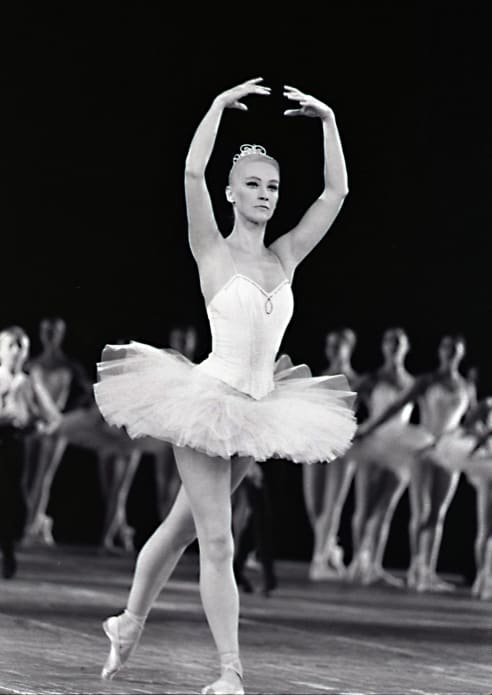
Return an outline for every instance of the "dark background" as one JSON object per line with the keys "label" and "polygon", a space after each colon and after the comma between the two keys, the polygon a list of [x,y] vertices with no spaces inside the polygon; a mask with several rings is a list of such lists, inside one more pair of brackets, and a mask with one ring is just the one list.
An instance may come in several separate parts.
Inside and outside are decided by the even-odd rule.
{"label": "dark background", "polygon": [[[468,5],[455,10],[435,4],[372,3],[325,7],[327,16],[263,23],[263,6],[234,6],[220,18],[223,28],[199,21],[170,22],[163,7],[143,2],[100,3],[96,10],[49,3],[23,5],[3,23],[7,40],[0,85],[5,123],[1,131],[2,204],[0,324],[20,323],[27,329],[38,351],[37,324],[42,315],[56,313],[68,320],[67,351],[82,361],[92,375],[103,344],[124,337],[165,346],[170,327],[177,321],[195,323],[200,335],[199,359],[208,353],[209,335],[195,267],[187,245],[183,187],[184,160],[194,129],[217,93],[244,80],[261,75],[274,91],[270,99],[250,98],[250,113],[226,112],[208,174],[217,214],[227,232],[231,214],[222,192],[232,156],[242,142],[263,143],[282,166],[282,192],[270,239],[294,224],[321,189],[322,157],[319,123],[312,119],[284,119],[280,113],[290,105],[281,97],[281,85],[291,84],[329,103],[336,113],[349,171],[350,194],[329,235],[298,270],[295,281],[296,311],[282,348],[317,371],[323,367],[323,341],[326,330],[346,324],[359,333],[354,365],[361,372],[378,366],[380,333],[391,324],[407,329],[413,346],[406,363],[413,374],[434,368],[438,341],[445,331],[462,332],[469,342],[465,367],[478,366],[480,396],[492,390],[490,314],[491,116],[488,100],[491,82],[487,21]],[[95,540],[100,524],[101,512],[94,461],[69,452],[56,478],[50,507],[58,538],[76,542]],[[312,540],[303,507],[299,467],[278,464],[266,466],[274,500],[277,556],[308,558]],[[448,517],[441,559],[442,570],[470,571],[474,530],[474,495],[463,480]],[[147,529],[156,521],[149,510],[152,480],[150,467],[141,466],[129,502],[130,521]],[[406,498],[400,505],[388,548],[388,564],[405,566],[408,558]],[[343,520],[342,540],[349,545],[350,502]]]}

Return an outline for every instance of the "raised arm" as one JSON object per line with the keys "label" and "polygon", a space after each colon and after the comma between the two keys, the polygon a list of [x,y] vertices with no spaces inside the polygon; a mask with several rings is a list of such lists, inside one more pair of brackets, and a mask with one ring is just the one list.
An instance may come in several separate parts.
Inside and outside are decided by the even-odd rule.
{"label": "raised arm", "polygon": [[271,248],[280,258],[285,268],[292,273],[298,265],[324,237],[334,221],[348,192],[347,174],[344,157],[334,114],[331,108],[312,96],[307,95],[292,87],[286,85],[284,95],[290,100],[297,101],[301,108],[285,110],[284,115],[289,116],[302,115],[319,118],[322,124],[324,159],[324,187],[320,196],[308,209],[296,227],[275,241]]}
{"label": "raised arm", "polygon": [[425,392],[429,385],[429,377],[419,377],[408,390],[403,393],[401,397],[394,402],[378,417],[374,420],[362,424],[357,434],[358,438],[372,433],[400,412],[404,406],[410,403],[415,403],[418,398]]}
{"label": "raised arm", "polygon": [[222,237],[217,226],[212,205],[206,183],[205,173],[215,142],[222,115],[225,108],[233,108],[246,111],[248,107],[239,100],[251,94],[270,95],[270,89],[259,84],[263,78],[256,78],[224,92],[217,97],[200,123],[191,142],[185,165],[185,188],[190,246],[193,254],[198,263],[208,254],[215,245],[222,242]]}

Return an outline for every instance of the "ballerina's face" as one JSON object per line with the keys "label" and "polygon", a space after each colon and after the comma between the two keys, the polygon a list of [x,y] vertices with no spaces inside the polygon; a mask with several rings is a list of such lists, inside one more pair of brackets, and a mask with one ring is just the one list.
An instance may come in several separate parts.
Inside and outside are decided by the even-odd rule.
{"label": "ballerina's face", "polygon": [[382,345],[382,351],[385,358],[390,360],[403,359],[409,351],[410,346],[408,338],[405,332],[401,330],[389,330],[384,335]]}
{"label": "ballerina's face", "polygon": [[65,323],[62,319],[50,320],[46,319],[41,322],[40,329],[40,338],[44,346],[49,345],[53,347],[60,347],[63,341],[65,334]]}
{"label": "ballerina's face", "polygon": [[352,353],[353,347],[353,342],[346,337],[343,333],[332,332],[327,335],[325,345],[325,355],[329,361],[339,358],[344,359],[349,359]]}
{"label": "ballerina's face", "polygon": [[0,364],[8,370],[13,373],[19,372],[24,364],[27,358],[29,350],[29,338],[25,335],[17,335],[7,331],[0,334]]}
{"label": "ballerina's face", "polygon": [[466,352],[465,342],[461,337],[445,336],[441,341],[439,348],[439,357],[441,364],[448,365],[452,363],[457,364],[462,360]]}
{"label": "ballerina's face", "polygon": [[226,190],[227,199],[234,205],[236,214],[252,222],[259,223],[265,223],[272,217],[278,201],[279,191],[279,172],[276,165],[262,158],[246,157],[234,166],[230,178],[230,182]]}
{"label": "ballerina's face", "polygon": [[186,329],[177,328],[171,329],[169,340],[170,346],[190,359],[192,359],[196,349],[197,338],[195,329],[190,327]]}

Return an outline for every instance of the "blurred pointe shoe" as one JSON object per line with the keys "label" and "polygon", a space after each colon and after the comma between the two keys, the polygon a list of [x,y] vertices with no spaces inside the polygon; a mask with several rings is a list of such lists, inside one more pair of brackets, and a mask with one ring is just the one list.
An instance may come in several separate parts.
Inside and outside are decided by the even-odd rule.
{"label": "blurred pointe shoe", "polygon": [[471,595],[475,597],[480,597],[485,584],[485,573],[483,569],[477,573],[471,589]]}
{"label": "blurred pointe shoe", "polygon": [[40,536],[43,543],[48,546],[55,546],[55,540],[52,533],[53,523],[53,519],[45,514],[43,514],[40,526]]}
{"label": "blurred pointe shoe", "polygon": [[133,617],[125,610],[123,614],[111,617],[103,622],[103,629],[111,644],[110,651],[101,673],[101,678],[105,680],[112,680],[117,673],[121,670],[136,649],[144,627],[144,620],[140,621]]}
{"label": "blurred pointe shoe", "polygon": [[120,531],[120,537],[123,548],[126,552],[131,553],[135,551],[134,540],[135,533],[135,529],[125,524]]}
{"label": "blurred pointe shoe", "polygon": [[247,556],[245,563],[245,567],[253,571],[261,572],[262,566],[258,559],[257,559],[254,551]]}
{"label": "blurred pointe shoe", "polygon": [[380,567],[373,566],[366,576],[363,579],[363,585],[370,585],[378,584],[397,588],[403,588],[405,584],[404,580],[397,577],[386,571],[383,567],[379,566]]}
{"label": "blurred pointe shoe", "polygon": [[434,592],[438,593],[443,592],[452,592],[456,590],[456,586],[441,579],[436,573],[426,567],[421,573],[417,580],[416,589],[418,593],[430,592]]}

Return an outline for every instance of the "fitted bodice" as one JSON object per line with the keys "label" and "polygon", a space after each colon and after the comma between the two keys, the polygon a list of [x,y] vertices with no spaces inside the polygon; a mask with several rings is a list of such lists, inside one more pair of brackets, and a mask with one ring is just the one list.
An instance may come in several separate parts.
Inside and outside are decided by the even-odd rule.
{"label": "fitted bodice", "polygon": [[[403,390],[392,384],[386,381],[378,381],[372,390],[368,399],[368,405],[370,420],[373,421],[386,411],[386,409],[402,396]],[[414,407],[412,403],[407,403],[398,413],[385,424],[398,422],[406,425],[409,421]]]}
{"label": "fitted bodice", "polygon": [[62,365],[49,369],[39,362],[33,359],[32,366],[32,370],[36,372],[58,409],[61,411],[65,408],[69,397],[72,378],[70,367]]}
{"label": "fitted bodice", "polygon": [[212,352],[197,368],[210,375],[220,379],[234,388],[259,400],[273,389],[273,377],[275,360],[285,331],[293,313],[293,297],[290,283],[286,278],[269,293],[257,283],[243,274],[235,273],[215,295],[207,306],[212,340]]}
{"label": "fitted bodice", "polygon": [[468,392],[464,385],[452,390],[439,383],[436,383],[429,386],[429,387],[419,401],[421,422],[424,427],[434,435],[440,435],[458,426],[462,418],[469,406],[470,400]]}

